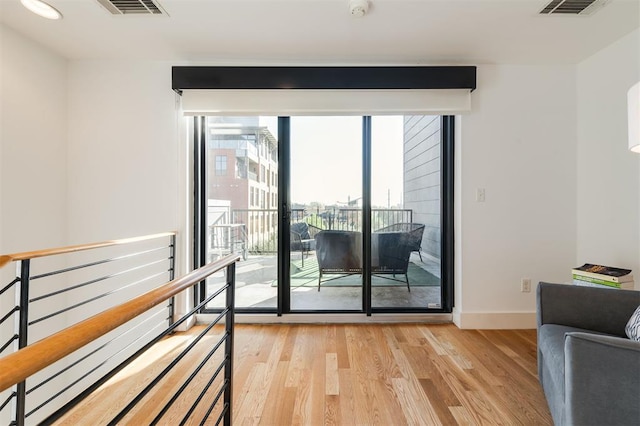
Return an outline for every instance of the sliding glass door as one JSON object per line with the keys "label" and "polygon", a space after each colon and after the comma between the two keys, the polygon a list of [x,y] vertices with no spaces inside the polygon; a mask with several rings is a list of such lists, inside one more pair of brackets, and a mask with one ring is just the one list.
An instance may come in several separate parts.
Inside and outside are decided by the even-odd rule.
{"label": "sliding glass door", "polygon": [[[277,309],[278,279],[277,275],[278,247],[277,237],[279,224],[278,207],[278,175],[279,171],[277,130],[277,117],[246,117],[220,116],[216,117],[202,117],[201,128],[197,129],[201,139],[199,152],[203,157],[201,174],[202,190],[200,195],[202,216],[200,237],[202,241],[204,261],[209,262],[232,253],[241,255],[242,260],[236,266],[236,308],[268,311]],[[211,294],[225,283],[222,271],[207,280],[200,293],[200,297]],[[206,308],[213,309],[224,302],[216,299]]]}
{"label": "sliding glass door", "polygon": [[[194,120],[194,134],[197,196],[196,209],[198,263],[208,262],[229,253],[239,253],[243,258],[237,266],[237,311],[286,313],[293,312],[450,312],[452,293],[452,183],[453,117],[406,115],[402,116],[243,117],[200,117]],[[198,300],[215,291],[224,282],[221,276],[211,278],[199,288]],[[219,307],[211,305],[206,308],[215,311]]]}
{"label": "sliding glass door", "polygon": [[441,308],[441,214],[442,210],[441,195],[442,191],[441,156],[442,137],[440,116],[407,115],[403,116],[385,116],[371,117],[371,258],[372,262],[371,281],[371,308],[423,309],[427,308],[436,309]]}
{"label": "sliding glass door", "polygon": [[290,205],[290,272],[289,277],[291,309],[295,311],[304,310],[329,311],[363,311],[362,257],[362,117],[291,117],[290,122]]}

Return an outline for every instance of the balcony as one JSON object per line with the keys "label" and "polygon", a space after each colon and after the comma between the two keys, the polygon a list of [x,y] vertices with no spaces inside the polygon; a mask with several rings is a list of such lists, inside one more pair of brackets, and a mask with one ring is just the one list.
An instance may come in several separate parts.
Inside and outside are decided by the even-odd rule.
{"label": "balcony", "polygon": [[[237,308],[275,308],[278,284],[277,267],[278,231],[278,212],[274,209],[238,209],[230,211],[230,224],[217,224],[210,228],[210,256],[212,260],[233,252],[241,254],[244,260],[237,267],[238,286],[237,291]],[[291,250],[290,274],[292,309],[309,310],[360,310],[362,305],[360,294],[362,290],[361,271],[357,271],[350,276],[329,280],[318,289],[320,270],[316,251],[312,249],[303,252]],[[411,253],[407,270],[407,280],[411,282],[410,292],[403,276],[398,279],[392,273],[374,274],[372,278],[372,298],[374,307],[439,308],[441,303],[440,262],[416,251]],[[291,224],[305,222],[317,232],[321,230],[362,231],[362,213],[360,209],[335,207],[321,210],[295,209],[291,210]],[[373,233],[386,227],[412,221],[413,213],[411,209],[372,209],[372,227]],[[209,279],[208,293],[217,290],[218,283],[215,279]],[[208,308],[217,308],[214,304]]]}

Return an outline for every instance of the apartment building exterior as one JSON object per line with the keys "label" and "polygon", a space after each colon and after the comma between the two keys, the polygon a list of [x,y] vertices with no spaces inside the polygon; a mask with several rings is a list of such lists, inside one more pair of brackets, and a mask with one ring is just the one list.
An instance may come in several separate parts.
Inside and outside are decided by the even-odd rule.
{"label": "apartment building exterior", "polygon": [[[242,117],[221,116],[207,118],[207,150],[208,172],[207,185],[210,216],[208,220],[209,225],[225,226],[231,224],[244,224],[244,228],[237,231],[246,233],[241,237],[245,240],[257,241],[263,244],[271,239],[277,228],[278,141],[266,125],[261,125],[259,117]],[[261,247],[247,247],[247,249],[261,251]]]}

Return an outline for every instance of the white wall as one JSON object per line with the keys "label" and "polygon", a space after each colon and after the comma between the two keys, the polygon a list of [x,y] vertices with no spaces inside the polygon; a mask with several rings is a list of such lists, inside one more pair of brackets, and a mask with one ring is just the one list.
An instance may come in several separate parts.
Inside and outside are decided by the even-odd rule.
{"label": "white wall", "polygon": [[[459,190],[456,207],[457,222],[455,305],[454,320],[462,328],[514,328],[535,326],[535,286],[538,281],[564,282],[575,261],[576,121],[575,66],[496,66],[478,66],[478,88],[472,94],[472,113],[461,116],[456,151],[459,160],[456,175]],[[521,278],[531,278],[532,292],[521,293]],[[475,202],[476,188],[485,188],[486,202]]]}
{"label": "white wall", "polygon": [[577,253],[576,264],[596,263],[633,269],[636,280],[636,289],[640,289],[640,155],[628,151],[627,122],[627,90],[640,79],[640,30],[636,30],[579,64],[577,68],[578,101],[577,112],[578,125],[577,168],[578,183],[577,192]]}
{"label": "white wall", "polygon": [[68,175],[69,211],[69,235],[72,242],[84,242],[135,236],[178,229],[178,182],[181,178],[178,173],[179,143],[175,93],[171,89],[171,64],[159,62],[147,62],[91,61],[70,61],[69,70],[69,166]]}
{"label": "white wall", "polygon": [[[67,240],[67,178],[66,174],[67,158],[67,61],[0,24],[0,253],[4,254],[65,245]],[[9,264],[0,270],[0,288],[4,287],[15,275],[15,265]],[[7,320],[0,329],[0,346],[8,341],[13,334],[13,321]],[[30,341],[34,341],[58,325],[33,326],[30,330]],[[10,309],[11,293],[3,294],[0,316],[4,316]],[[37,306],[46,311],[52,309],[52,302],[42,302]],[[7,424],[8,407],[0,415],[0,423]],[[54,290],[59,283],[55,280],[47,282],[48,291]],[[31,295],[43,291],[42,286],[34,286]],[[45,385],[42,389],[51,396],[51,387]],[[0,401],[4,401],[8,394],[6,391],[0,394]],[[2,355],[9,353],[9,348]]]}
{"label": "white wall", "polygon": [[0,94],[1,111],[0,122],[0,197],[2,204],[2,215],[0,219],[0,249],[3,253],[23,251],[65,245],[67,232],[66,223],[67,205],[66,176],[67,118],[67,61],[38,44],[26,39],[4,26],[0,26],[1,57],[0,66],[1,77]]}
{"label": "white wall", "polygon": [[[19,35],[6,27],[0,26],[1,53],[0,62],[0,161],[0,253],[5,254],[67,245],[67,156],[67,61],[43,47]],[[0,269],[0,289],[15,277],[16,265],[12,263]],[[52,290],[60,281],[53,277],[44,284],[32,286],[30,297]],[[43,272],[48,267],[62,266],[59,259],[51,258],[32,266],[32,273]],[[5,343],[12,334],[13,321],[6,321],[0,330],[0,345]],[[44,332],[51,332],[51,328],[37,326],[30,329],[30,340],[38,339],[43,328],[48,328]],[[0,309],[0,317],[8,312],[9,294],[5,294]],[[56,305],[52,302],[40,302],[38,307],[44,311]]]}
{"label": "white wall", "polygon": [[[178,231],[177,246],[176,277],[188,272],[189,258],[185,252],[191,245],[191,232],[188,200],[191,193],[189,183],[189,148],[186,143],[184,118],[179,111],[179,97],[171,89],[171,63],[144,61],[75,60],[69,63],[69,168],[68,174],[69,210],[69,240],[75,243],[80,243],[138,236],[169,231]],[[190,294],[190,289],[176,299],[176,315],[185,313]]]}

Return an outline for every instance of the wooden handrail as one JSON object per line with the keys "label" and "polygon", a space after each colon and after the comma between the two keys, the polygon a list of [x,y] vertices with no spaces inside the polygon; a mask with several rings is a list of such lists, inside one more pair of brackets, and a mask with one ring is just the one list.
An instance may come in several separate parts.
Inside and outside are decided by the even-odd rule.
{"label": "wooden handrail", "polygon": [[176,232],[167,232],[161,233],[137,237],[106,241],[95,243],[77,245],[34,251],[3,255],[0,256],[0,268],[10,262],[62,254],[88,250],[93,249],[125,244],[137,242],[176,235]]}
{"label": "wooden handrail", "polygon": [[240,255],[232,254],[202,267],[122,304],[104,311],[96,315],[21,349],[0,359],[0,392],[22,381],[39,371],[134,318],[203,280],[211,274],[231,264],[240,260]]}

